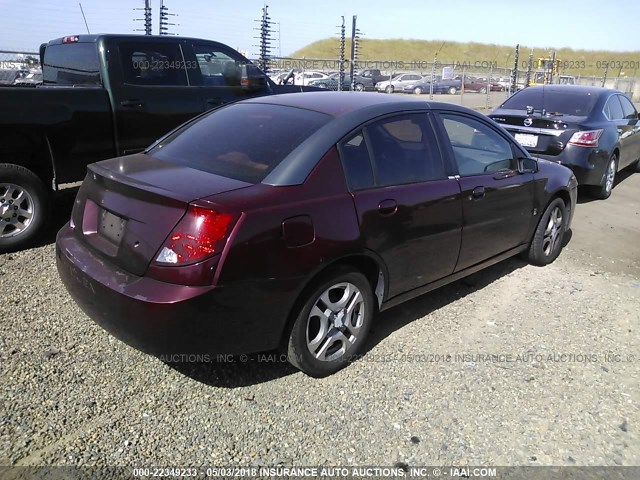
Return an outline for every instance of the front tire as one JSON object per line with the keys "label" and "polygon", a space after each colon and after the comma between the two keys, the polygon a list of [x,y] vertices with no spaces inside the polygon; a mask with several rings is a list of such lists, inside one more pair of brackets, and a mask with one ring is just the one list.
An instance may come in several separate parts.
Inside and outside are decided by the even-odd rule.
{"label": "front tire", "polygon": [[394,89],[393,85],[390,85],[385,88],[385,93],[392,94],[390,93],[394,93]]}
{"label": "front tire", "polygon": [[457,93],[457,89],[455,87],[451,87],[448,92],[449,94],[453,95]]}
{"label": "front tire", "polygon": [[360,83],[356,83],[354,86],[354,90],[360,92],[364,91],[364,85]]}
{"label": "front tire", "polygon": [[542,216],[535,231],[528,253],[528,261],[534,265],[543,266],[552,263],[558,256],[562,248],[562,244],[568,219],[567,209],[563,200],[559,198],[555,198],[547,207]]}
{"label": "front tire", "polygon": [[488,93],[487,92],[487,88],[486,87],[482,87],[479,91],[479,93],[484,94]]}
{"label": "front tire", "polygon": [[420,87],[415,87],[413,91],[413,93],[417,95],[421,95],[422,93],[422,88]]}
{"label": "front tire", "polygon": [[612,154],[608,162],[600,185],[593,188],[592,191],[592,195],[596,198],[604,200],[610,197],[615,181],[617,170],[617,156],[614,154]]}
{"label": "front tire", "polygon": [[288,359],[290,363],[308,375],[315,377],[324,377],[332,374],[345,367],[361,349],[369,331],[374,313],[374,298],[370,284],[362,273],[345,267],[339,267],[330,270],[319,278],[303,295],[303,303],[297,314],[288,342]]}
{"label": "front tire", "polygon": [[47,216],[48,194],[46,188],[42,182],[33,172],[19,165],[7,164],[0,164],[0,253],[29,246],[42,232],[45,228]]}

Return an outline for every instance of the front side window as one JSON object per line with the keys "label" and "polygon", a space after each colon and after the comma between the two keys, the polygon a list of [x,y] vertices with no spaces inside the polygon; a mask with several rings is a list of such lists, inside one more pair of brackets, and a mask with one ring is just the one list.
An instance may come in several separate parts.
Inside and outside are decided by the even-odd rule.
{"label": "front side window", "polygon": [[440,179],[445,177],[442,159],[426,114],[404,114],[381,120],[367,126],[365,130],[374,166],[376,185],[381,186],[399,185]]}
{"label": "front side window", "polygon": [[450,142],[453,151],[459,174],[463,176],[480,175],[505,170],[515,170],[517,166],[513,156],[510,143],[491,127],[475,119],[461,115],[449,114],[441,115],[443,125]]}
{"label": "front side window", "polygon": [[185,62],[179,45],[171,43],[128,42],[120,45],[120,51],[124,80],[126,84],[153,86],[188,86]]}
{"label": "front side window", "polygon": [[194,45],[195,54],[201,71],[203,85],[208,86],[240,86],[241,76],[241,71],[243,60],[233,58],[227,54],[214,47],[205,45]]}

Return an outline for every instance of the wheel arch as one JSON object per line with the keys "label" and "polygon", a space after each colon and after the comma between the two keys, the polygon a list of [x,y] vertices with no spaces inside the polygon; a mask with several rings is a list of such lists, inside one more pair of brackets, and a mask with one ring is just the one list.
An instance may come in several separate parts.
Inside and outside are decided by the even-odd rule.
{"label": "wheel arch", "polygon": [[19,165],[33,172],[43,183],[49,189],[56,189],[56,184],[55,164],[50,143],[47,135],[42,132],[28,132],[17,129],[9,129],[0,134],[0,163]]}
{"label": "wheel arch", "polygon": [[346,255],[336,259],[329,263],[323,265],[310,274],[300,287],[297,293],[294,301],[288,313],[286,322],[281,334],[280,343],[281,348],[285,346],[296,319],[296,315],[298,311],[304,304],[308,293],[313,287],[316,281],[332,269],[341,267],[354,269],[360,272],[365,276],[369,283],[376,302],[376,311],[379,311],[387,291],[388,291],[388,269],[382,260],[374,253],[366,250],[361,252]]}

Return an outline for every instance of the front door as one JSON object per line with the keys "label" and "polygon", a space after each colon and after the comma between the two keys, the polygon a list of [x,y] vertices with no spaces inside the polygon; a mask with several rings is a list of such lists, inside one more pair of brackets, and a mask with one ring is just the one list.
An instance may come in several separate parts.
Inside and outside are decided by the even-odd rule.
{"label": "front door", "polygon": [[463,114],[443,113],[439,115],[442,130],[447,137],[451,146],[450,152],[458,171],[458,178],[462,194],[462,206],[464,221],[460,254],[455,271],[460,271],[528,242],[534,216],[533,215],[534,202],[533,173],[519,173],[510,140],[490,124]]}

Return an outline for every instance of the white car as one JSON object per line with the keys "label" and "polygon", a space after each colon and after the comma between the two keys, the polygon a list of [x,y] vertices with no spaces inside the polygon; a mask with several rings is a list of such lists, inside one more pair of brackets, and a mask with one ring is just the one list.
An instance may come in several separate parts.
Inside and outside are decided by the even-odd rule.
{"label": "white car", "polygon": [[320,80],[330,78],[327,74],[317,71],[307,71],[299,73],[295,77],[295,85],[308,85],[310,81],[316,80]]}
{"label": "white car", "polygon": [[375,87],[377,91],[381,92],[392,93],[395,91],[403,92],[401,91],[407,86],[415,83],[423,79],[423,76],[415,73],[407,73],[405,74],[400,74],[396,76],[389,81],[378,82]]}

